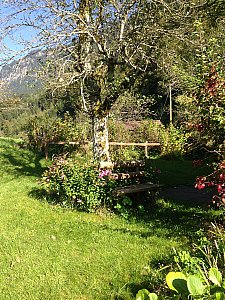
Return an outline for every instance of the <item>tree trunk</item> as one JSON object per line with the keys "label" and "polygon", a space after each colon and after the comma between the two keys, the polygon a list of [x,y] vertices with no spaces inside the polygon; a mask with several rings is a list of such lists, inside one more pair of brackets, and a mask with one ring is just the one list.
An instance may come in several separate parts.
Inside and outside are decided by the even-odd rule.
{"label": "tree trunk", "polygon": [[93,141],[93,150],[94,158],[98,161],[110,161],[109,150],[108,131],[107,124],[108,116],[101,116],[103,117],[98,116],[94,116],[92,119],[92,125],[93,135],[92,133]]}

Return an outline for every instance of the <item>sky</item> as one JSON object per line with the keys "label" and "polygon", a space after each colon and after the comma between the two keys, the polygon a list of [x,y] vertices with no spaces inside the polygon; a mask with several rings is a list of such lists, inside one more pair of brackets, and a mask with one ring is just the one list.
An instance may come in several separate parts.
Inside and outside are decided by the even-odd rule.
{"label": "sky", "polygon": [[[1,50],[0,55],[0,65],[4,60],[9,58],[9,53],[4,53],[7,51],[4,51],[5,47],[4,48],[3,44],[10,50],[14,51],[14,52],[18,51],[19,52],[24,49],[25,49],[25,45],[23,45],[23,41],[31,41],[35,36],[36,31],[31,27],[27,27],[23,26],[16,30],[12,35],[8,35],[2,39],[2,43],[0,47]],[[13,10],[5,9],[1,7],[0,10],[0,23],[2,19],[4,19],[7,14],[13,13]],[[14,25],[19,21],[21,22],[19,18],[20,17],[16,18],[8,24]],[[1,30],[3,25],[0,25],[0,30]],[[1,4],[1,0],[0,0],[0,4]]]}

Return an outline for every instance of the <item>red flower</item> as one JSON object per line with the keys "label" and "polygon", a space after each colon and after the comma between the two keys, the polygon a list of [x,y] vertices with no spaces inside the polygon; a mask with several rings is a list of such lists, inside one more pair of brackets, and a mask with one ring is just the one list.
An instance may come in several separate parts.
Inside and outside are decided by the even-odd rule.
{"label": "red flower", "polygon": [[223,192],[223,188],[221,184],[220,183],[217,187],[218,193],[219,193]]}

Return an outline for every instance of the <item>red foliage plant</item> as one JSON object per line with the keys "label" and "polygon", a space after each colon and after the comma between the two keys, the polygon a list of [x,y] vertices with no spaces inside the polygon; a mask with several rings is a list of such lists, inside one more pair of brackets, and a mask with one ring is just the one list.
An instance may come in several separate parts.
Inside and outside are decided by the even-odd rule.
{"label": "red foliage plant", "polygon": [[206,176],[201,176],[196,178],[196,181],[195,188],[201,190],[207,187],[214,187],[216,191],[216,192],[212,199],[212,202],[216,207],[225,206],[225,160],[217,165],[214,171],[210,174]]}

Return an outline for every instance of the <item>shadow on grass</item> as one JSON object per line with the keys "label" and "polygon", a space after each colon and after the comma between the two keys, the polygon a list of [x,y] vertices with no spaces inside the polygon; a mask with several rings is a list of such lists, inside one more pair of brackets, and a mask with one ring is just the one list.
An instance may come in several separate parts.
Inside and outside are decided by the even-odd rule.
{"label": "shadow on grass", "polygon": [[[108,230],[114,232],[120,232],[126,235],[131,235],[138,236],[142,238],[157,237],[182,239],[184,237],[188,238],[191,241],[197,231],[204,226],[205,222],[212,222],[215,216],[213,210],[209,210],[204,203],[185,202],[171,199],[165,199],[159,198],[143,210],[139,211],[135,209],[127,220],[130,224],[134,223],[139,225],[137,228],[136,226],[128,228],[112,226],[107,224],[102,224],[101,226],[101,230]],[[49,204],[54,206],[56,203],[49,196],[43,188],[39,187],[40,188],[33,188],[28,195],[40,201],[47,201]],[[97,228],[101,225],[96,224]]]}
{"label": "shadow on grass", "polygon": [[[153,236],[163,237],[168,239],[173,238],[183,242],[183,246],[187,251],[192,244],[197,242],[199,236],[195,233],[199,230],[205,228],[208,222],[214,222],[218,218],[218,214],[215,214],[215,211],[209,210],[204,205],[191,202],[185,204],[181,201],[160,199],[148,212],[139,217],[139,221],[147,228],[149,227],[149,231],[145,230],[141,232],[129,232],[129,234],[134,234],[146,238]],[[137,292],[141,289],[147,289],[158,294],[160,290],[162,294],[166,295],[169,292],[165,285],[166,274],[171,270],[176,271],[171,267],[174,266],[174,255],[172,251],[164,256],[154,260],[150,259],[149,270],[148,274],[143,275],[143,280],[138,282],[128,282],[126,285],[126,290],[133,295],[134,299]],[[114,298],[117,300],[125,300],[126,298],[122,294]]]}
{"label": "shadow on grass", "polygon": [[178,237],[182,235],[189,236],[187,237],[192,237],[194,232],[198,231],[202,227],[204,220],[211,218],[211,214],[204,208],[199,206],[190,206],[190,203],[186,206],[171,200],[168,202],[164,200],[160,200],[162,201],[158,201],[149,213],[144,215],[145,216],[140,217],[140,221],[146,224],[150,224],[153,222],[155,226],[155,231],[160,233],[160,228],[166,228],[168,232],[167,237]]}
{"label": "shadow on grass", "polygon": [[198,206],[194,207],[187,207],[183,206],[171,201],[168,203],[162,200],[156,203],[150,208],[144,212],[137,214],[135,220],[144,227],[140,230],[130,230],[122,228],[115,228],[112,230],[122,232],[128,234],[139,236],[143,238],[146,238],[154,236],[157,237],[182,239],[184,236],[190,240],[194,238],[196,231],[203,227],[205,222],[208,221],[208,222],[212,221],[214,217],[212,212]]}
{"label": "shadow on grass", "polygon": [[209,165],[207,161],[203,161],[201,165],[195,166],[191,160],[170,160],[159,158],[149,160],[151,166],[159,171],[157,175],[160,184],[167,186],[188,185],[193,185],[197,176],[203,176],[211,173],[212,169]]}
{"label": "shadow on grass", "polygon": [[[117,222],[113,223],[104,222],[98,223],[91,223],[92,228],[102,232],[107,231],[112,233],[111,236],[116,232],[120,232],[123,236],[124,240],[126,240],[128,235],[136,236],[145,239],[149,239],[149,243],[154,243],[158,240],[154,238],[159,238],[159,242],[160,246],[168,240],[172,239],[182,243],[187,246],[187,243],[195,242],[197,237],[196,232],[204,227],[205,222],[213,221],[214,215],[213,211],[207,209],[206,205],[202,203],[172,199],[165,198],[165,199],[160,198],[147,207],[144,211],[140,212],[131,218],[128,223],[135,226],[121,226]],[[114,295],[112,299],[117,300],[134,299],[139,289],[145,288],[154,291],[165,289],[164,279],[169,270],[170,269],[165,269],[159,274],[158,270],[163,266],[171,266],[173,259],[172,251],[164,256],[154,254],[155,258],[154,260],[150,257],[149,270],[151,271],[145,275],[139,277],[138,282],[127,282],[124,288],[118,291],[113,291]],[[41,200],[43,199],[43,190],[39,189],[35,189],[29,194]],[[82,220],[78,221],[86,224],[87,220]],[[127,294],[132,295],[133,298],[127,298]]]}
{"label": "shadow on grass", "polygon": [[0,147],[1,155],[0,161],[3,166],[1,171],[11,175],[18,176],[24,175],[27,176],[34,176],[39,177],[43,172],[46,168],[40,163],[43,157],[39,154],[26,149],[26,145],[20,141],[16,141],[13,139],[1,139]]}

